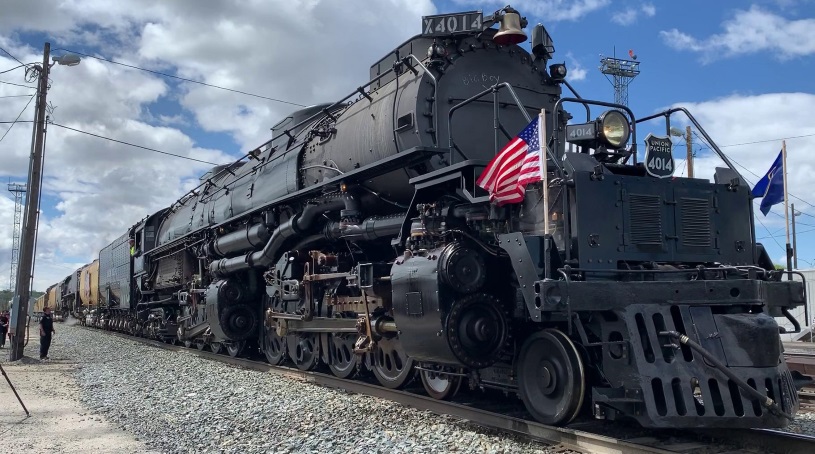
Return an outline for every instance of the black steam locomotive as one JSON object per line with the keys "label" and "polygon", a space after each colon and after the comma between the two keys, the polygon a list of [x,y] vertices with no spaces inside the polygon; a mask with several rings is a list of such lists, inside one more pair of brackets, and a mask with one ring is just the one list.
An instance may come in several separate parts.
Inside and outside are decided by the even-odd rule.
{"label": "black steam locomotive", "polygon": [[[517,394],[537,421],[564,425],[581,414],[610,419],[629,417],[648,427],[783,427],[798,409],[796,381],[785,364],[776,319],[804,302],[802,283],[784,280],[755,239],[750,188],[718,150],[728,168],[717,169],[714,181],[672,177],[670,155],[651,139],[653,156],[637,163],[637,125],[652,119],[682,113],[709,139],[690,114],[680,108],[638,120],[626,106],[582,99],[568,86],[564,64],[549,65],[555,48],[543,25],[532,28],[531,53],[520,47],[527,21],[509,6],[489,16],[473,12],[424,17],[421,35],[411,38],[370,67],[370,80],[339,101],[295,111],[272,128],[274,138],[233,164],[217,166],[200,178],[201,185],[168,207],[145,218],[99,254],[99,305],[93,324],[238,355],[246,346],[258,346],[272,365],[288,361],[306,371],[324,365],[340,378],[370,370],[384,387],[400,388],[418,373],[429,395],[441,399],[453,397],[462,383]],[[540,112],[545,112],[544,178],[526,186],[522,203],[497,205],[476,182],[497,151]],[[573,122],[566,105],[586,111],[586,123]],[[595,120],[591,107],[607,110]]]}

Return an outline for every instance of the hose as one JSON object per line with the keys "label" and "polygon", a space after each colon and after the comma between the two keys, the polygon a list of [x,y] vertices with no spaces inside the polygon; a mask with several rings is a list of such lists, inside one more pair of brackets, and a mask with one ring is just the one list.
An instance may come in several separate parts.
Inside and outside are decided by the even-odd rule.
{"label": "hose", "polygon": [[784,412],[776,402],[768,396],[763,395],[735,374],[725,365],[699,344],[692,340],[688,336],[675,331],[661,331],[658,335],[671,337],[679,340],[681,344],[686,345],[699,353],[711,364],[723,373],[747,393],[757,400],[771,412],[782,416],[790,420],[794,420],[794,416],[788,413]]}
{"label": "hose", "polygon": [[801,332],[801,327],[796,318],[791,315],[787,307],[782,307],[781,311],[784,316],[793,324],[794,331],[790,332],[784,332],[793,334]]}

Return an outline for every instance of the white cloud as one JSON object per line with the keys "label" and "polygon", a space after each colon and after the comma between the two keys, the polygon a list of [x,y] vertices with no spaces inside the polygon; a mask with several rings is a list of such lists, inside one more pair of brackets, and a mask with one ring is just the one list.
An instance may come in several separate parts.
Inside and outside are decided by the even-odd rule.
{"label": "white cloud", "polygon": [[[123,0],[115,2],[76,0],[56,3],[40,0],[4,4],[0,20],[0,45],[25,62],[42,61],[42,48],[19,41],[21,36],[48,33],[56,55],[64,48],[93,53],[125,63],[260,95],[307,104],[336,100],[368,80],[368,66],[418,31],[421,16],[436,13],[431,0],[290,0],[201,2],[192,0],[163,1]],[[209,165],[179,159],[91,137],[52,125],[48,129],[43,200],[51,200],[40,218],[34,289],[41,290],[67,275],[81,263],[89,262],[100,248],[149,213],[166,206],[188,190]],[[227,134],[244,150],[269,140],[269,127],[297,107],[166,78],[85,57],[79,67],[53,67],[48,100],[57,106],[52,121],[69,127],[176,154],[214,162],[228,162],[239,150],[213,150],[195,142],[196,129]],[[31,123],[18,124],[0,144],[0,178],[21,181],[27,175],[31,136]],[[10,258],[13,205],[4,189],[0,207],[0,286],[7,285]],[[28,98],[3,98],[3,120],[13,119],[23,108]],[[27,89],[0,83],[0,96],[27,93]],[[22,71],[3,74],[3,80],[24,84]],[[0,70],[18,65],[0,53]],[[32,120],[34,102],[20,119]],[[0,136],[9,126],[0,123]]]}
{"label": "white cloud", "polygon": [[627,8],[627,9],[613,13],[611,17],[612,22],[614,22],[620,25],[625,26],[633,24],[636,20],[638,15],[638,11],[633,8]]}
{"label": "white cloud", "polygon": [[566,56],[570,63],[568,67],[568,74],[567,78],[569,82],[581,81],[586,79],[588,72],[588,70],[580,64],[578,60],[569,52]]}
{"label": "white cloud", "polygon": [[617,25],[626,26],[631,25],[635,23],[641,14],[647,17],[653,17],[656,13],[656,9],[654,5],[650,3],[644,3],[637,7],[628,7],[612,14],[611,18],[612,22],[619,24]]}
{"label": "white cloud", "polygon": [[702,54],[705,60],[709,61],[719,57],[761,52],[779,59],[787,59],[815,54],[815,18],[790,20],[754,5],[748,10],[737,11],[733,18],[722,23],[723,32],[704,38],[696,38],[676,28],[659,33],[666,44],[678,50],[688,50]]}
{"label": "white cloud", "polygon": [[[519,11],[522,16],[534,16],[543,18],[547,21],[575,21],[610,4],[610,0],[516,0],[510,4]],[[454,0],[454,3],[461,5],[483,7],[485,16],[507,5],[507,0]]]}

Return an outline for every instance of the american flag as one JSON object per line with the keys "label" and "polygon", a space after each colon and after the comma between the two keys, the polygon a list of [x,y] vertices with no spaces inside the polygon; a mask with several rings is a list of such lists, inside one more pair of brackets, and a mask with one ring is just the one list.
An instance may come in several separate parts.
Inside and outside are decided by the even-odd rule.
{"label": "american flag", "polygon": [[499,206],[510,203],[519,203],[524,199],[525,187],[529,183],[542,180],[541,163],[541,143],[539,127],[539,117],[536,117],[522,132],[501,149],[499,153],[492,159],[475,183],[489,192],[491,202]]}

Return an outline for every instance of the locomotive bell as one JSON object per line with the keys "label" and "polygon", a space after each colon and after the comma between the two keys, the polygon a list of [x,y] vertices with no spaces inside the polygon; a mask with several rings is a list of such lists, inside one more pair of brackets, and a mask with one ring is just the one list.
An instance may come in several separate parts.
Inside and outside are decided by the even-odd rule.
{"label": "locomotive bell", "polygon": [[501,19],[501,24],[498,32],[494,35],[493,40],[496,44],[503,45],[519,44],[527,40],[527,36],[520,26],[521,21],[520,16],[517,12],[505,12]]}

